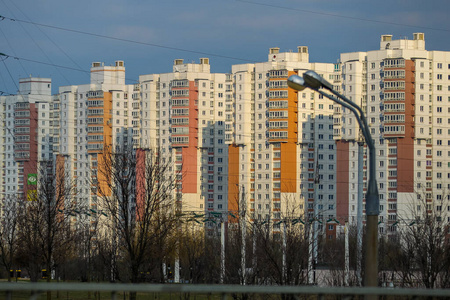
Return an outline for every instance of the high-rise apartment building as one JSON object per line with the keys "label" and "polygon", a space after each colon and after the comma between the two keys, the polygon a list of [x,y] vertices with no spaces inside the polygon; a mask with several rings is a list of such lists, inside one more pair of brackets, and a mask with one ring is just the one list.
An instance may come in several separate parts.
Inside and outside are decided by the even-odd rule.
{"label": "high-rise apartment building", "polygon": [[[442,200],[448,197],[450,152],[446,148],[450,143],[450,120],[447,115],[450,111],[450,52],[434,51],[426,51],[424,33],[414,33],[413,39],[392,39],[392,35],[382,35],[379,50],[341,54],[339,63],[335,67],[335,88],[340,90],[350,99],[362,107],[365,112],[376,149],[376,173],[380,198],[380,232],[391,232],[396,230],[396,224],[405,222],[421,211],[443,210]],[[337,187],[338,217],[343,220],[347,219],[353,223],[356,219],[358,190],[358,143],[362,138],[355,118],[351,113],[340,107],[335,106],[334,131],[339,157],[337,168],[341,170]],[[367,168],[365,164],[363,177],[367,179]]]}
{"label": "high-rise apartment building", "polygon": [[90,83],[59,87],[59,95],[51,96],[51,79],[33,77],[20,80],[18,95],[0,96],[0,111],[3,123],[0,133],[5,145],[0,150],[3,199],[17,195],[26,197],[29,184],[41,163],[64,162],[64,171],[75,180],[77,203],[86,209],[97,209],[96,193],[91,181],[98,175],[97,169],[106,147],[116,150],[131,147],[159,153],[163,161],[172,164],[172,174],[177,182],[174,192],[183,211],[234,213],[239,210],[238,204],[244,202],[248,219],[259,222],[271,219],[277,231],[281,222],[300,217],[307,221],[320,221],[319,229],[329,237],[335,236],[337,222],[357,222],[358,200],[364,196],[368,172],[366,148],[358,146],[364,142],[357,121],[352,113],[309,89],[297,92],[288,88],[286,80],[292,74],[302,75],[307,69],[315,71],[364,110],[376,148],[376,173],[380,198],[380,232],[395,232],[397,224],[413,218],[413,211],[449,210],[442,202],[448,199],[450,187],[450,153],[446,148],[450,143],[450,52],[425,50],[424,33],[414,33],[413,39],[393,39],[391,35],[381,35],[380,49],[366,52],[342,53],[338,63],[310,63],[307,46],[298,47],[297,51],[280,52],[279,48],[271,48],[266,62],[233,65],[230,74],[210,72],[209,58],[201,58],[199,63],[187,63],[177,58],[170,73],[141,75],[137,84],[125,84],[125,68],[122,60],[110,67],[98,62],[92,63]]}
{"label": "high-rise apartment building", "polygon": [[138,143],[139,137],[139,107],[140,101],[139,84],[125,85],[125,67],[123,61],[116,61],[113,66],[107,66],[99,62],[93,62],[91,69],[91,79],[89,84],[59,87],[59,98],[57,102],[59,110],[55,111],[55,121],[59,130],[57,150],[59,157],[65,161],[65,173],[73,178],[76,187],[77,203],[82,210],[97,209],[97,202],[96,191],[92,187],[92,180],[103,180],[98,172],[98,162],[102,160],[102,155],[108,155],[106,150],[115,150],[120,151]]}
{"label": "high-rise apartment building", "polygon": [[227,189],[228,177],[228,148],[225,140],[226,102],[233,97],[231,74],[210,74],[209,58],[201,58],[199,63],[186,63],[181,59],[175,59],[173,67],[173,72],[169,73],[144,75],[140,76],[141,92],[141,132],[140,149],[155,149],[159,152],[164,162],[173,162],[173,174],[176,178],[177,183],[175,192],[183,211],[202,212],[227,212],[228,208],[227,203],[228,193]]}
{"label": "high-rise apartment building", "polygon": [[1,197],[3,205],[7,199],[25,199],[33,197],[32,191],[36,189],[36,177],[41,167],[48,167],[52,170],[53,154],[52,146],[53,138],[51,119],[52,100],[51,91],[51,79],[45,78],[30,77],[19,80],[19,89],[17,95],[0,96],[2,123],[2,128],[1,132],[3,144],[0,150],[2,179],[3,183]]}
{"label": "high-rise apartment building", "polygon": [[[268,220],[277,222],[305,216],[310,221],[317,219],[321,221],[334,219],[336,212],[335,202],[336,186],[336,158],[335,143],[333,139],[333,103],[311,90],[297,92],[287,87],[287,78],[293,74],[301,74],[307,70],[314,70],[328,80],[333,77],[333,64],[323,63],[309,63],[308,47],[298,47],[298,51],[281,53],[278,48],[271,48],[266,62],[232,66],[235,89],[235,97],[229,102],[234,112],[227,117],[232,135],[227,138],[229,145],[229,173],[228,177],[229,207],[233,210],[237,210],[237,198],[246,201],[250,219],[258,222]],[[335,229],[333,225],[325,227],[322,224],[324,230],[329,228],[332,235]],[[279,229],[279,224],[275,224],[275,230]]]}

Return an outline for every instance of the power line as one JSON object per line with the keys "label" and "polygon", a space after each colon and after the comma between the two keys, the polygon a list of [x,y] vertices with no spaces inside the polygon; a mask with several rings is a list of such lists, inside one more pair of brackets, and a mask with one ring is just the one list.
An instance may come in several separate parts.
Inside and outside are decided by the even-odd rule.
{"label": "power line", "polygon": [[0,19],[30,24],[43,27],[55,29],[63,31],[81,34],[96,37],[118,41],[126,42],[141,45],[161,48],[171,50],[186,52],[221,58],[241,61],[250,62],[254,62],[254,60],[217,54],[188,49],[176,47],[168,46],[160,44],[145,42],[105,35],[94,33],[73,29],[56,26],[29,21],[17,19],[15,19],[0,15]]}
{"label": "power line", "polygon": [[[59,45],[55,42],[38,26],[36,26],[37,29],[49,39],[51,43],[61,51],[74,65],[81,69],[83,68],[73,60]],[[14,1],[9,1],[30,21],[32,20],[18,7]]]}
{"label": "power line", "polygon": [[[44,62],[30,59],[16,56],[9,55],[4,53],[0,53],[0,57],[11,58],[20,61],[20,60],[34,63],[60,68],[84,73],[89,74],[92,72],[86,70],[67,66],[59,65],[57,64]],[[135,79],[125,78],[125,80],[134,82],[138,83],[139,81]],[[106,75],[111,77],[114,75]]]}
{"label": "power line", "polygon": [[[36,41],[31,34],[27,31],[23,25],[23,24],[20,23],[20,25],[25,32],[28,36],[28,37],[37,47],[42,53],[45,57],[50,63],[53,63],[49,56],[47,54],[42,48]],[[55,67],[57,72],[65,79],[68,84],[69,82],[69,81],[59,69]],[[11,11],[4,1],[2,1],[7,8]],[[14,15],[12,12],[10,13]]]}
{"label": "power line", "polygon": [[267,7],[280,9],[299,12],[324,16],[340,18],[358,21],[368,22],[375,23],[390,25],[400,26],[438,31],[450,32],[449,29],[429,27],[402,23],[391,22],[387,21],[383,21],[372,19],[342,15],[333,13],[329,13],[310,10],[296,8],[294,7],[288,7],[258,2],[245,0],[235,0],[235,1],[249,4],[254,5]]}

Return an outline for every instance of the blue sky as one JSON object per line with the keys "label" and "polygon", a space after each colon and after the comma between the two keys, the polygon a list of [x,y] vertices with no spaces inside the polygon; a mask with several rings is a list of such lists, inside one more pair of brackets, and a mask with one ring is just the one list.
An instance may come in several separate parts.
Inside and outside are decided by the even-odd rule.
{"label": "blue sky", "polygon": [[[407,37],[411,40],[413,32],[424,32],[427,50],[450,51],[450,23],[448,19],[450,8],[450,0],[381,0],[377,1],[353,0],[315,0],[311,1],[295,0],[192,0],[188,1],[114,0],[0,0],[0,16],[8,17],[0,22],[0,52],[20,59],[7,58],[0,62],[0,91],[6,93],[16,93],[19,78],[31,76],[52,77],[54,93],[60,85],[89,83],[89,69],[92,62],[101,61],[108,65],[113,64],[115,60],[124,60],[129,81],[137,80],[140,74],[171,72],[174,59],[182,58],[187,62],[193,61],[198,62],[200,57],[209,57],[212,72],[229,72],[233,64],[249,62],[266,61],[269,47],[279,47],[281,51],[296,50],[296,46],[308,46],[311,62],[335,62],[343,52],[365,51],[378,49],[381,34],[393,34],[394,38]],[[31,22],[161,46],[157,47],[103,38],[26,23],[21,21]],[[85,70],[84,72],[50,66],[50,64]]]}

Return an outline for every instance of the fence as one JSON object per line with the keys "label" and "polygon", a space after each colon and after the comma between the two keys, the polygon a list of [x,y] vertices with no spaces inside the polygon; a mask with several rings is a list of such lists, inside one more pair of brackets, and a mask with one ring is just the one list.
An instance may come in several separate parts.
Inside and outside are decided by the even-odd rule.
{"label": "fence", "polygon": [[282,296],[290,295],[297,299],[304,296],[309,296],[308,299],[325,299],[331,296],[338,296],[344,299],[351,299],[357,297],[364,297],[373,295],[378,296],[384,296],[388,299],[396,299],[400,297],[412,298],[417,299],[423,297],[443,298],[450,299],[450,289],[375,288],[353,287],[326,287],[304,286],[260,286],[250,285],[246,286],[238,285],[205,285],[183,284],[130,284],[108,283],[35,283],[21,282],[15,283],[5,282],[0,284],[0,292],[6,296],[5,299],[13,299],[14,293],[21,292],[29,292],[29,299],[33,300],[38,298],[40,294],[50,291],[71,292],[106,292],[111,293],[111,300],[118,299],[117,294],[120,292],[129,292],[161,294],[198,295],[213,295],[224,300],[232,296],[250,295],[259,296],[266,299],[265,295],[278,296]]}

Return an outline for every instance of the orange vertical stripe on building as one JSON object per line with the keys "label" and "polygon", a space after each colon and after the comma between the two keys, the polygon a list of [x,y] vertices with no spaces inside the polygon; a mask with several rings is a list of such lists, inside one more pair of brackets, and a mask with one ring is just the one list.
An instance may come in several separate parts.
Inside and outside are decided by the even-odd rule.
{"label": "orange vertical stripe on building", "polygon": [[198,141],[198,87],[196,86],[194,81],[189,81],[189,123],[188,127],[189,133],[189,142],[188,147],[183,147],[182,150],[183,163],[182,166],[182,174],[183,178],[182,191],[184,193],[197,193],[198,186],[197,181],[198,174],[199,170],[197,169]]}
{"label": "orange vertical stripe on building", "polygon": [[145,207],[145,200],[146,182],[145,177],[146,179],[146,154],[145,150],[141,149],[137,149],[136,152],[136,218],[139,222],[144,213]]}
{"label": "orange vertical stripe on building", "polygon": [[404,138],[397,138],[397,192],[407,192],[411,193],[414,192],[414,135],[414,116],[415,92],[414,88],[415,74],[414,75],[415,65],[412,60],[405,60],[405,134]]}
{"label": "orange vertical stripe on building", "polygon": [[336,143],[336,158],[337,156],[336,164],[336,204],[336,215],[337,219],[343,224],[348,219],[349,211],[349,143],[339,139]]}
{"label": "orange vertical stripe on building", "polygon": [[107,168],[106,164],[110,164],[111,156],[112,146],[112,117],[111,113],[112,109],[112,92],[103,92],[103,110],[104,108],[103,125],[104,144],[103,151],[97,154],[97,179],[99,183],[100,189],[102,190],[103,196],[111,196],[110,184],[107,180],[105,172]]}
{"label": "orange vertical stripe on building", "polygon": [[[298,93],[292,89],[288,89],[288,136],[287,143],[281,143],[281,163],[280,161],[281,168],[281,193],[293,193],[297,192],[297,152],[298,130]],[[295,74],[297,73],[293,71],[289,71],[288,76]]]}
{"label": "orange vertical stripe on building", "polygon": [[231,212],[238,212],[239,208],[238,206],[239,192],[239,156],[240,150],[239,146],[233,145],[229,145],[228,150],[228,210]]}
{"label": "orange vertical stripe on building", "polygon": [[296,186],[297,186],[296,182],[297,172],[297,154],[296,156],[297,147],[296,143],[289,142],[287,143],[282,143],[281,146],[281,182],[281,192],[286,193],[294,193],[297,191]]}

